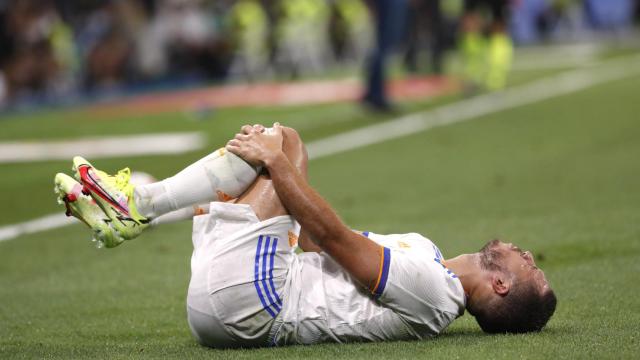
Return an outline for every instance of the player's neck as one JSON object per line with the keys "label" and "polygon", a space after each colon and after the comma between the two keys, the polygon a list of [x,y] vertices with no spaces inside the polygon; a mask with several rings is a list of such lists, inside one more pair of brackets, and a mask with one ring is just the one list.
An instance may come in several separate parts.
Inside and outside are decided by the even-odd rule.
{"label": "player's neck", "polygon": [[479,256],[476,252],[472,254],[463,254],[453,258],[444,261],[443,264],[448,268],[454,272],[459,279],[467,296],[471,297],[483,282],[484,272],[481,268]]}

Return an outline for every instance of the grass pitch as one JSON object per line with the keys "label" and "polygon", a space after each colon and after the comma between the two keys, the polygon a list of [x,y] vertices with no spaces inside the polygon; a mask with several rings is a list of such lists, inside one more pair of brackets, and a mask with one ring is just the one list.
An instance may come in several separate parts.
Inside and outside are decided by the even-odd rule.
{"label": "grass pitch", "polygon": [[[310,166],[311,183],[325,196],[352,227],[382,233],[416,231],[432,239],[446,255],[475,251],[490,238],[501,237],[533,251],[559,297],[558,310],[543,333],[522,335],[484,335],[468,314],[456,321],[439,337],[426,341],[362,344],[302,346],[269,349],[220,351],[199,347],[191,337],[186,321],[185,298],[189,278],[190,224],[166,225],[114,250],[97,250],[88,242],[89,232],[80,224],[0,243],[0,358],[457,358],[635,358],[640,352],[638,325],[640,321],[640,121],[640,78],[636,77],[601,85],[581,92],[338,155],[313,161]],[[212,148],[221,144],[241,123],[279,121],[299,128],[305,141],[383,120],[384,116],[373,118],[346,104],[293,108],[219,110],[203,122],[194,122],[182,113],[140,118],[127,117],[108,119],[90,116],[84,111],[52,112],[0,121],[0,140],[62,138],[93,134],[129,134],[153,131],[200,130],[208,132]],[[70,162],[0,165],[0,187],[4,204],[0,211],[0,224],[6,225],[60,210],[52,191],[54,173],[69,170]],[[190,155],[99,160],[94,164],[111,172],[126,165],[161,177],[171,175],[205,153]],[[415,108],[434,107],[434,103],[407,105]]]}

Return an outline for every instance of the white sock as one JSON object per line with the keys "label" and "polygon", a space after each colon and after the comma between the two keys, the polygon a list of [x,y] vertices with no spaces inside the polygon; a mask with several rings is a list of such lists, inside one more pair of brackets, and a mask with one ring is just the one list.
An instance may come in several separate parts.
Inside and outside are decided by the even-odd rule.
{"label": "white sock", "polygon": [[187,207],[170,212],[152,219],[150,223],[151,226],[157,226],[163,224],[167,224],[181,221],[190,220],[195,216],[205,214],[207,214],[209,209],[209,204],[196,205]]}
{"label": "white sock", "polygon": [[218,191],[229,197],[234,198],[242,194],[255,179],[259,171],[234,154],[228,152],[222,148],[201,159],[175,175],[159,182],[147,185],[137,186],[134,190],[134,200],[141,215],[150,218],[154,218],[173,211],[195,205],[218,200]]}

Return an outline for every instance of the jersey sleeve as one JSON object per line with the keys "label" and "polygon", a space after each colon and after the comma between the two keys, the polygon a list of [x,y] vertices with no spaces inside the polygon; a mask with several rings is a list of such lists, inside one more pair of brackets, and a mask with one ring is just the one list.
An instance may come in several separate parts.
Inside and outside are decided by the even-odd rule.
{"label": "jersey sleeve", "polygon": [[444,314],[456,314],[460,312],[460,307],[464,300],[464,295],[456,283],[455,274],[445,268],[433,258],[428,257],[422,252],[416,254],[393,250],[383,247],[379,277],[376,285],[372,290],[374,297],[410,322],[421,324],[428,324],[440,321]]}

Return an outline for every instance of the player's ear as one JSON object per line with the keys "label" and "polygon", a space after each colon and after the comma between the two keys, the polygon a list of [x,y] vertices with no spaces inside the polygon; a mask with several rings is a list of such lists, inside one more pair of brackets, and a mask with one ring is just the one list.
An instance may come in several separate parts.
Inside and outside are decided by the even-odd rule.
{"label": "player's ear", "polygon": [[509,278],[504,273],[500,272],[494,272],[491,278],[491,284],[494,292],[502,296],[507,295],[509,291],[511,286],[511,282]]}

